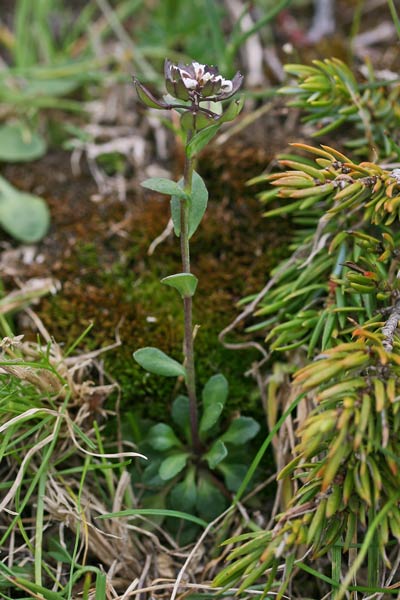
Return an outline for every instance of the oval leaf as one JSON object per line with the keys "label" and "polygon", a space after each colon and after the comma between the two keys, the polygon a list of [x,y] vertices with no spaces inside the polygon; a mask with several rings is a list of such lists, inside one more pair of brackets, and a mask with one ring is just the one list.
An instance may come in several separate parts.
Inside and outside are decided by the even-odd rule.
{"label": "oval leaf", "polygon": [[172,419],[185,434],[186,438],[190,441],[190,420],[189,403],[189,399],[187,396],[179,395],[175,399],[172,405],[172,409],[171,413]]}
{"label": "oval leaf", "polygon": [[147,438],[148,443],[156,450],[160,451],[164,451],[169,449],[173,447],[178,447],[182,445],[180,441],[175,434],[173,430],[169,425],[163,423],[159,423],[150,428]]}
{"label": "oval leaf", "polygon": [[199,515],[206,520],[211,521],[221,514],[228,504],[224,496],[215,485],[207,476],[203,476],[199,480],[197,491],[196,508]]}
{"label": "oval leaf", "polygon": [[228,396],[229,386],[228,382],[224,375],[220,374],[216,374],[209,378],[204,387],[202,393],[202,398],[203,406],[207,406],[212,405],[218,402],[224,405]]}
{"label": "oval leaf", "polygon": [[256,436],[260,429],[260,425],[252,418],[243,416],[237,418],[232,421],[227,431],[221,436],[221,440],[236,445],[242,445]]}
{"label": "oval leaf", "polygon": [[41,157],[46,153],[46,143],[44,139],[36,133],[30,131],[20,123],[14,123],[0,126],[0,161],[11,162],[20,162],[31,161]]}
{"label": "oval leaf", "polygon": [[182,471],[186,465],[187,460],[189,456],[189,453],[179,453],[168,457],[162,462],[159,471],[159,475],[161,479],[165,481],[170,479],[174,477]]}
{"label": "oval leaf", "polygon": [[248,471],[248,467],[246,465],[238,464],[230,464],[227,462],[218,465],[218,470],[221,471],[224,477],[226,486],[229,490],[233,492],[237,492],[241,485]]}
{"label": "oval leaf", "polygon": [[48,208],[43,199],[26,193],[20,192],[12,186],[4,179],[0,177],[0,224],[3,229],[17,240],[27,243],[35,242],[39,240],[44,236],[48,229],[50,220],[50,216]]}
{"label": "oval leaf", "polygon": [[178,510],[192,512],[195,506],[196,501],[195,468],[190,468],[184,480],[172,488],[169,498],[172,509]]}
{"label": "oval leaf", "polygon": [[178,273],[164,278],[160,281],[164,284],[174,288],[179,292],[182,298],[188,297],[192,297],[195,293],[198,282],[198,279],[191,273]]}
{"label": "oval leaf", "polygon": [[212,445],[212,446],[208,452],[204,456],[208,463],[210,469],[215,469],[216,466],[227,456],[228,452],[226,447],[224,443],[219,439]]}
{"label": "oval leaf", "polygon": [[220,416],[223,410],[223,404],[218,402],[205,406],[200,422],[199,429],[199,433],[202,440],[204,440],[206,436],[205,434],[217,423]]}
{"label": "oval leaf", "polygon": [[146,188],[163,194],[171,196],[175,196],[182,199],[188,199],[188,195],[177,182],[164,178],[151,178],[142,182],[141,185]]}
{"label": "oval leaf", "polygon": [[146,370],[152,373],[169,377],[178,376],[186,376],[185,368],[180,363],[173,359],[157,348],[151,347],[146,347],[140,349],[133,353],[133,356],[137,363]]}

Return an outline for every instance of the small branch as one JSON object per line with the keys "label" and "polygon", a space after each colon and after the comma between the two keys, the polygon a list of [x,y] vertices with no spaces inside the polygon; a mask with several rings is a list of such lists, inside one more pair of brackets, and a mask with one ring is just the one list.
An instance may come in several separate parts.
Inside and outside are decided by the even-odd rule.
{"label": "small branch", "polygon": [[400,320],[400,300],[396,302],[386,323],[382,328],[382,332],[384,336],[383,345],[384,349],[388,352],[391,352],[393,349],[393,339]]}

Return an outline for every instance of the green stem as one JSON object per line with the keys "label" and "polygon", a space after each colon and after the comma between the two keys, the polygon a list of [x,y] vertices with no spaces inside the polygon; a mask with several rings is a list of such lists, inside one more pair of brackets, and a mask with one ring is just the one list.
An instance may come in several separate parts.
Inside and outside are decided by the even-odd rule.
{"label": "green stem", "polygon": [[40,475],[38,489],[37,501],[36,524],[35,549],[35,562],[34,566],[35,584],[41,586],[42,584],[42,552],[43,530],[44,506],[44,500],[47,477],[47,472],[44,468]]}
{"label": "green stem", "polygon": [[393,0],[388,0],[388,3],[391,14],[397,33],[397,34],[400,39],[400,20]]}
{"label": "green stem", "polygon": [[[186,384],[189,400],[190,424],[193,449],[196,454],[200,454],[201,450],[201,443],[199,438],[198,425],[198,416],[195,373],[193,335],[192,312],[192,297],[186,297],[183,299],[184,309],[184,348],[186,372]],[[188,201],[181,201],[181,233],[180,237],[182,265],[182,272],[191,273],[190,260],[189,233],[189,205]],[[192,186],[192,180],[194,165],[194,159],[186,157],[185,161],[184,176],[184,189],[190,194]],[[186,144],[189,144],[193,132],[188,132]]]}

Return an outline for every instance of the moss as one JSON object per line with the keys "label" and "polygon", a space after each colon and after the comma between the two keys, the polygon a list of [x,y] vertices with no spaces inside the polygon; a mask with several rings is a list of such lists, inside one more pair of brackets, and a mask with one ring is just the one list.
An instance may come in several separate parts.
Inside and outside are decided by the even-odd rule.
{"label": "moss", "polygon": [[[148,345],[157,346],[178,360],[182,360],[182,307],[177,292],[159,283],[160,278],[180,271],[180,254],[178,240],[172,236],[157,248],[153,256],[147,256],[148,245],[162,230],[169,218],[169,201],[147,192],[144,197],[136,196],[124,204],[111,199],[97,204],[81,198],[95,193],[93,181],[85,174],[80,180],[66,183],[51,180],[56,168],[47,168],[39,183],[46,188],[52,213],[52,230],[41,250],[45,258],[42,274],[51,274],[62,281],[62,289],[56,296],[45,298],[38,309],[39,315],[53,336],[68,345],[74,342],[92,321],[94,326],[84,341],[85,349],[96,349],[114,343],[117,329],[123,345],[103,355],[106,370],[122,387],[122,411],[133,410],[140,416],[164,420],[180,384],[174,380],[148,375],[132,359],[134,349]],[[199,287],[194,302],[194,322],[201,326],[196,341],[197,375],[199,390],[213,373],[222,372],[230,382],[229,409],[250,413],[262,419],[262,409],[253,380],[243,375],[257,355],[249,351],[235,352],[225,349],[218,341],[218,334],[237,314],[235,303],[244,295],[258,291],[263,285],[267,273],[283,254],[287,232],[274,229],[261,218],[261,209],[253,191],[246,187],[242,173],[249,177],[259,173],[266,163],[266,154],[246,148],[231,146],[211,151],[203,156],[198,169],[205,178],[210,194],[209,207],[201,226],[192,239],[192,269],[199,279]]]}

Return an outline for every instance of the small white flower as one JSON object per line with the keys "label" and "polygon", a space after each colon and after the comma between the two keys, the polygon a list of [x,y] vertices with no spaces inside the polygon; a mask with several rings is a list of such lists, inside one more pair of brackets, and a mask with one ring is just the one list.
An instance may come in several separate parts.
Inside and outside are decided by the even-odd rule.
{"label": "small white flower", "polygon": [[186,65],[181,64],[175,65],[168,60],[165,61],[165,74],[167,89],[172,96],[185,100],[191,100],[197,102],[210,99],[217,101],[224,100],[230,97],[236,93],[242,84],[244,78],[238,71],[232,80],[223,78],[216,67],[202,64],[195,61],[193,63]]}

